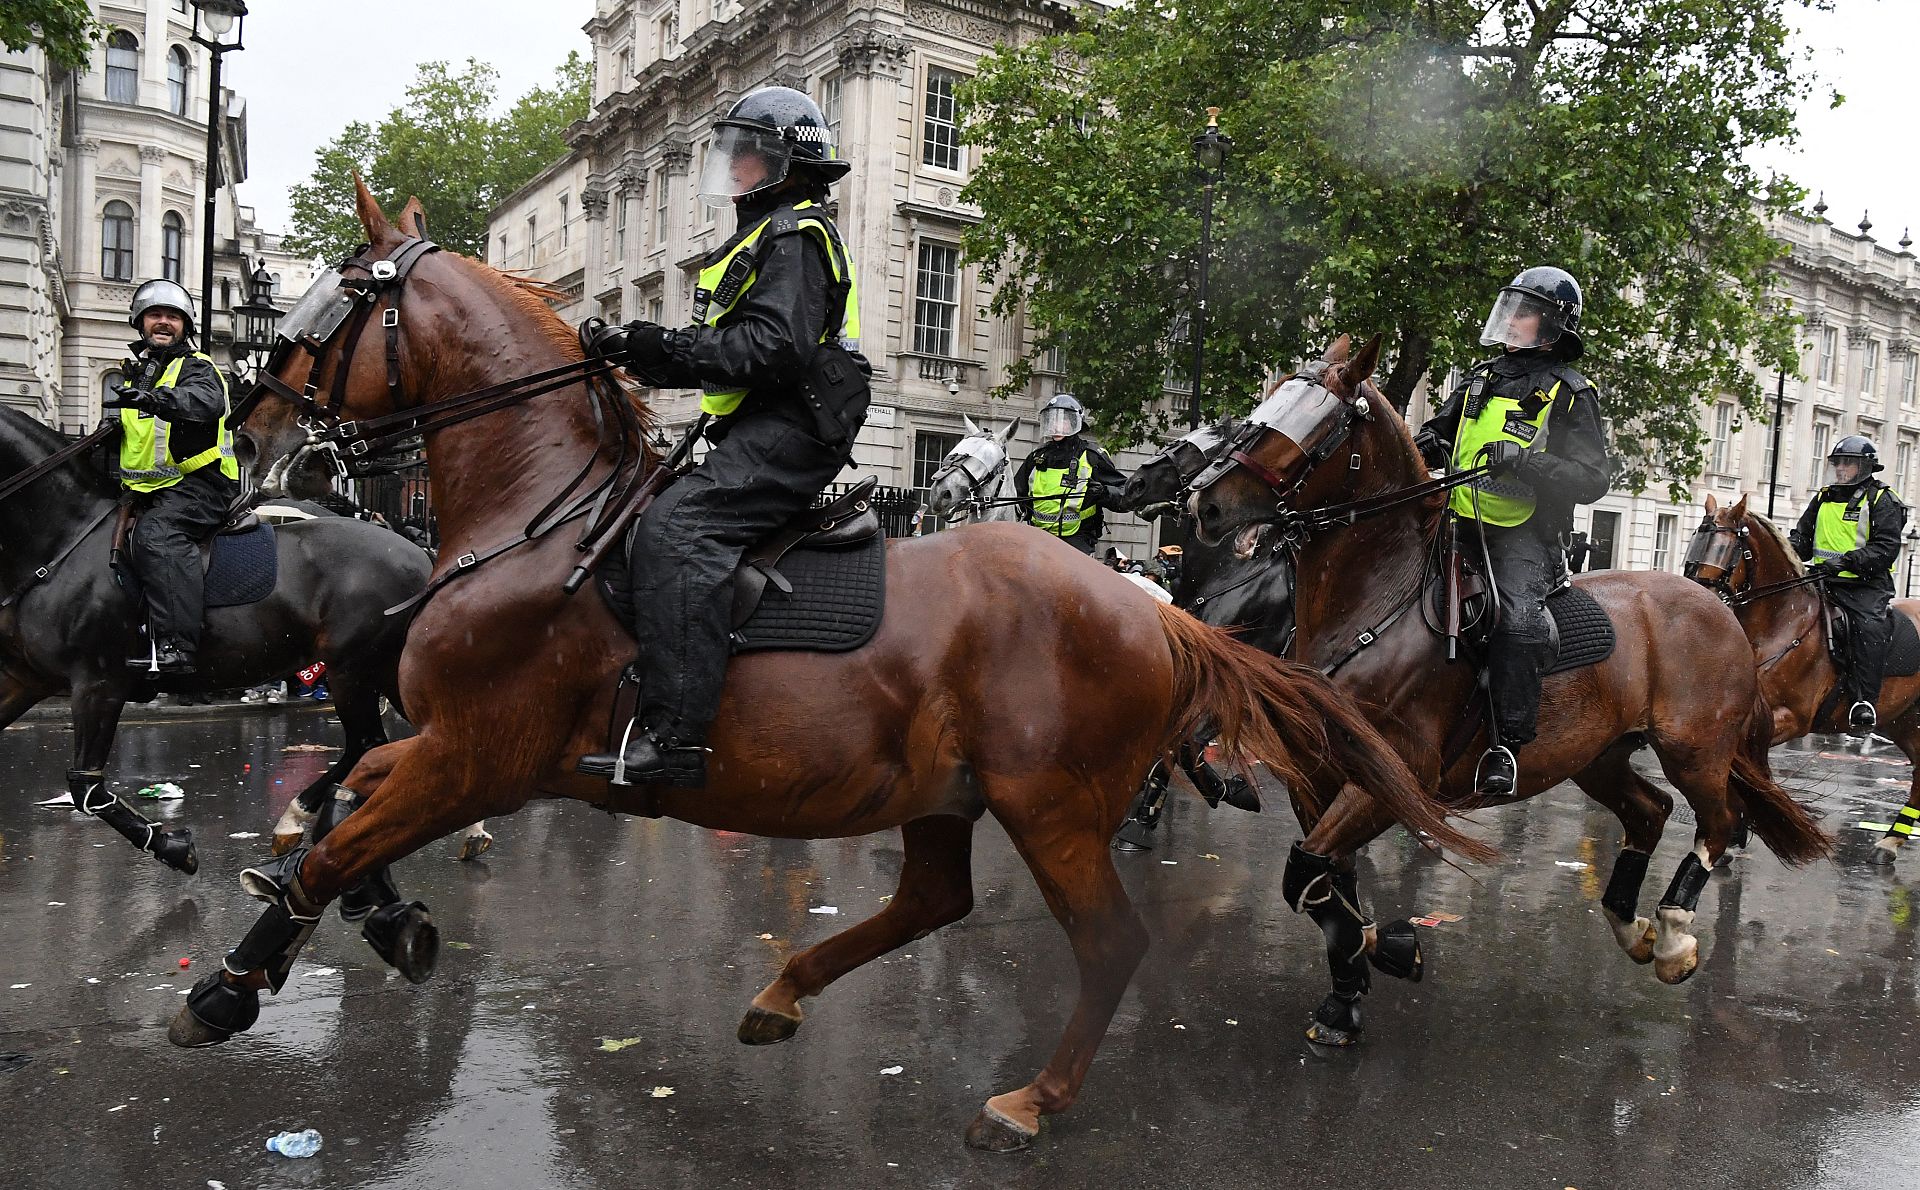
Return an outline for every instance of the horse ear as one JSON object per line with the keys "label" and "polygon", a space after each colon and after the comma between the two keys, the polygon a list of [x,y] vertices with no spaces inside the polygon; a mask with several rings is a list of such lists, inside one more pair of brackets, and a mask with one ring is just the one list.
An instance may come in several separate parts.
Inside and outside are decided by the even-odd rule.
{"label": "horse ear", "polygon": [[1351,335],[1343,334],[1333,341],[1322,355],[1321,361],[1331,364],[1337,364],[1344,363],[1349,357],[1351,353]]}
{"label": "horse ear", "polygon": [[996,437],[1003,450],[1021,423],[1021,418],[1014,418],[1008,422]]}
{"label": "horse ear", "polygon": [[1373,374],[1378,364],[1384,336],[1376,334],[1363,347],[1358,356],[1343,365],[1340,370],[1343,386],[1351,393],[1356,392]]}
{"label": "horse ear", "polygon": [[403,232],[423,239],[427,237],[427,226],[423,207],[418,197],[410,195],[400,214],[398,223]]}
{"label": "horse ear", "polygon": [[1747,515],[1749,498],[1747,493],[1743,492],[1738,502],[1733,506],[1731,511],[1733,516],[1736,520],[1744,518]]}
{"label": "horse ear", "polygon": [[378,245],[395,237],[397,233],[362,178],[356,172],[354,176],[356,213],[367,236],[369,244]]}
{"label": "horse ear", "polygon": [[1718,502],[1712,493],[1707,493],[1704,500],[1704,505],[1705,511],[1708,517],[1712,517],[1716,515],[1718,510]]}
{"label": "horse ear", "polygon": [[963,414],[963,423],[967,436],[984,436],[986,432],[967,415]]}

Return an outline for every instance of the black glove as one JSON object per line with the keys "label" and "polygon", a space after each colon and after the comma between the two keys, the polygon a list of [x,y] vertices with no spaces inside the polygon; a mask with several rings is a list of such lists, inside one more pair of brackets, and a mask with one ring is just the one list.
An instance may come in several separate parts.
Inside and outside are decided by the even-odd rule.
{"label": "black glove", "polygon": [[1415,437],[1415,445],[1427,467],[1431,470],[1443,469],[1450,463],[1451,448],[1430,431],[1422,430]]}
{"label": "black glove", "polygon": [[637,372],[646,373],[658,371],[670,362],[671,354],[667,346],[667,330],[660,325],[645,321],[636,321],[623,328],[624,338],[623,351],[620,359],[624,366]]}
{"label": "black glove", "polygon": [[1487,444],[1482,450],[1480,458],[1488,465],[1490,478],[1499,478],[1517,474],[1527,451],[1516,442],[1497,440]]}
{"label": "black glove", "polygon": [[150,412],[152,405],[151,396],[130,384],[124,383],[114,387],[112,397],[103,402],[103,408],[130,408],[144,412]]}

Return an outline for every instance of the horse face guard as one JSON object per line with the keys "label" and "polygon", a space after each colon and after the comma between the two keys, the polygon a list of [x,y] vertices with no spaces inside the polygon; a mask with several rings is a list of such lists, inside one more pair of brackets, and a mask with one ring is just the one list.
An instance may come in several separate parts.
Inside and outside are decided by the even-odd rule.
{"label": "horse face guard", "polygon": [[[1725,602],[1730,604],[1750,587],[1753,555],[1747,525],[1722,526],[1710,516],[1704,518],[1689,544],[1683,564],[1683,575],[1711,589]],[[1736,573],[1742,575],[1737,585],[1734,580]]]}
{"label": "horse face guard", "polygon": [[[1314,470],[1344,446],[1357,422],[1372,419],[1371,406],[1364,395],[1348,400],[1331,391],[1322,381],[1330,365],[1321,362],[1312,369],[1285,380],[1252,413],[1221,456],[1199,473],[1186,489],[1189,496],[1199,494],[1237,468],[1245,468],[1277,498],[1276,510],[1283,511]],[[1253,456],[1253,451],[1268,434],[1276,434],[1289,449],[1277,471]],[[1359,468],[1359,455],[1351,457],[1350,470]],[[1297,459],[1297,473],[1289,475]]]}
{"label": "horse face guard", "polygon": [[974,435],[963,439],[945,456],[941,465],[929,479],[928,491],[937,491],[950,476],[957,472],[964,478],[965,493],[945,517],[950,522],[958,522],[976,513],[985,511],[986,502],[985,489],[1006,463],[1007,453],[992,435]]}

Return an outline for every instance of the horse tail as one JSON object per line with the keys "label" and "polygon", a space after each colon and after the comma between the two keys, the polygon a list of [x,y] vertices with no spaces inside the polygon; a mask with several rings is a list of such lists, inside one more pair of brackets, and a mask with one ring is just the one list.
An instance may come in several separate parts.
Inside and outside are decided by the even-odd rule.
{"label": "horse tail", "polygon": [[1796,866],[1833,855],[1835,843],[1806,808],[1792,793],[1772,778],[1768,756],[1772,744],[1773,713],[1763,694],[1757,688],[1745,739],[1733,758],[1731,781],[1753,831],[1783,863]]}
{"label": "horse tail", "polygon": [[1236,765],[1245,770],[1247,757],[1259,758],[1294,790],[1303,791],[1330,776],[1365,791],[1402,823],[1466,857],[1486,862],[1496,856],[1493,848],[1456,830],[1447,821],[1447,809],[1432,798],[1395,750],[1367,720],[1353,701],[1317,670],[1260,651],[1168,604],[1155,604],[1173,657],[1175,721],[1170,745],[1204,730],[1216,734]]}

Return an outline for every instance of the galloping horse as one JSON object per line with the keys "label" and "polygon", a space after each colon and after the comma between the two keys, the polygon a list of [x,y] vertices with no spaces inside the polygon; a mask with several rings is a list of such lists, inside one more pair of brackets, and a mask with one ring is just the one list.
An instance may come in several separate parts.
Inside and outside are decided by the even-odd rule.
{"label": "galloping horse", "polygon": [[928,511],[943,519],[964,519],[977,523],[1016,520],[1016,509],[1011,490],[1012,471],[1008,466],[1007,443],[1021,421],[1016,417],[995,434],[964,417],[968,434],[949,452],[929,481]]}
{"label": "galloping horse", "polygon": [[[378,703],[384,693],[399,707],[397,673],[404,628],[384,611],[424,588],[430,567],[424,553],[397,535],[361,521],[327,518],[282,526],[275,531],[278,577],[273,593],[254,603],[210,609],[197,674],[148,676],[128,668],[126,658],[139,649],[137,601],[118,585],[108,563],[118,488],[80,457],[54,468],[0,506],[0,727],[45,698],[69,692],[75,740],[69,786],[77,809],[87,805],[137,847],[188,874],[198,867],[189,829],[153,826],[111,794],[104,771],[123,706],[134,694],[150,699],[155,691],[197,693],[274,681],[317,659],[326,662],[329,686],[345,733],[344,755],[287,808],[290,818],[309,817],[369,750],[387,741]],[[0,473],[19,476],[68,445],[59,434],[18,411],[0,407]]]}
{"label": "galloping horse", "polygon": [[[1709,494],[1705,501],[1706,516],[1689,546],[1686,565],[1687,576],[1717,592],[1732,608],[1753,646],[1763,693],[1773,710],[1772,742],[1776,744],[1819,730],[1844,731],[1845,706],[1835,697],[1840,675],[1830,653],[1824,601],[1817,585],[1806,582],[1809,573],[1780,529],[1764,516],[1749,509],[1746,496],[1731,505],[1721,505]],[[1895,743],[1913,764],[1920,760],[1920,676],[1888,673],[1880,692],[1878,733]],[[1906,805],[1876,845],[1875,857],[1891,863],[1906,838],[1920,827],[1920,770],[1915,771]],[[1920,600],[1894,600],[1892,613],[1920,626]]]}
{"label": "galloping horse", "polygon": [[[602,402],[576,381],[537,399],[426,430],[434,509],[443,534],[438,587],[413,620],[401,666],[402,695],[420,734],[369,753],[346,782],[367,800],[315,845],[242,877],[270,905],[220,973],[199,982],[169,1032],[176,1045],[215,1044],[254,1023],[261,986],[280,987],[320,908],[359,878],[467,820],[512,813],[536,797],[568,797],[614,811],[668,815],[701,826],[786,838],[846,837],[899,828],[906,852],[898,892],[878,915],[794,956],[749,1008],[738,1035],[750,1045],[787,1040],[802,1024],[801,1001],[857,967],[971,911],[970,848],[975,821],[989,812],[1003,825],[1069,937],[1080,975],[1078,998],[1058,1050],[1030,1085],[989,1099],[967,1134],[974,1146],[1007,1150],[1031,1143],[1044,1116],[1070,1106],[1147,941],[1104,844],[1147,769],[1203,718],[1293,781],[1354,782],[1404,820],[1484,855],[1489,850],[1455,831],[1353,705],[1310,671],[1268,657],[1168,607],[1069,547],[1023,527],[982,524],[888,545],[889,613],[868,645],[843,653],[753,652],[732,661],[703,790],[614,786],[574,775],[576,758],[604,747],[618,672],[634,653],[627,631],[600,599],[562,589],[578,554],[571,531],[528,535],[564,478],[609,472]],[[344,336],[328,335],[275,365],[274,400],[260,403],[244,426],[267,466],[309,443],[301,412],[342,432],[403,405],[430,414],[458,394],[580,363],[578,340],[540,301],[483,264],[431,248],[418,204],[410,201],[397,231],[362,185],[356,206],[370,246],[340,269],[357,312]],[[434,936],[423,907],[394,902],[375,914],[396,965],[412,979],[430,971]],[[376,320],[395,329],[384,345],[356,330]],[[623,445],[638,449],[644,435],[630,426]]]}
{"label": "galloping horse", "polygon": [[[1787,863],[1829,855],[1832,842],[1768,771],[1772,716],[1760,692],[1749,645],[1729,610],[1709,593],[1675,574],[1608,571],[1574,580],[1609,614],[1619,643],[1606,660],[1546,678],[1538,739],[1518,754],[1523,782],[1508,801],[1523,800],[1569,778],[1628,826],[1603,904],[1620,947],[1669,984],[1687,979],[1698,965],[1698,940],[1688,931],[1697,897],[1736,826],[1730,783],[1760,837]],[[1251,417],[1228,452],[1193,481],[1188,503],[1201,539],[1217,542],[1252,525],[1273,521],[1298,541],[1296,652],[1371,707],[1383,730],[1446,804],[1466,808],[1487,804],[1475,794],[1473,746],[1448,756],[1446,742],[1462,720],[1476,678],[1471,665],[1448,665],[1440,635],[1428,627],[1429,570],[1445,494],[1429,477],[1403,420],[1368,382],[1379,358],[1377,337],[1354,357],[1344,335],[1319,361],[1282,382]],[[1409,928],[1376,937],[1359,915],[1352,855],[1390,825],[1376,810],[1325,782],[1291,788],[1308,835],[1289,860],[1286,888],[1290,904],[1311,914],[1327,936],[1335,989],[1321,1005],[1308,1036],[1329,1045],[1353,1042],[1370,957],[1390,974],[1418,975],[1420,960]],[[1696,813],[1695,847],[1684,858],[1651,923],[1636,912],[1640,887],[1671,807],[1671,798],[1633,771],[1628,759],[1647,745]]]}

